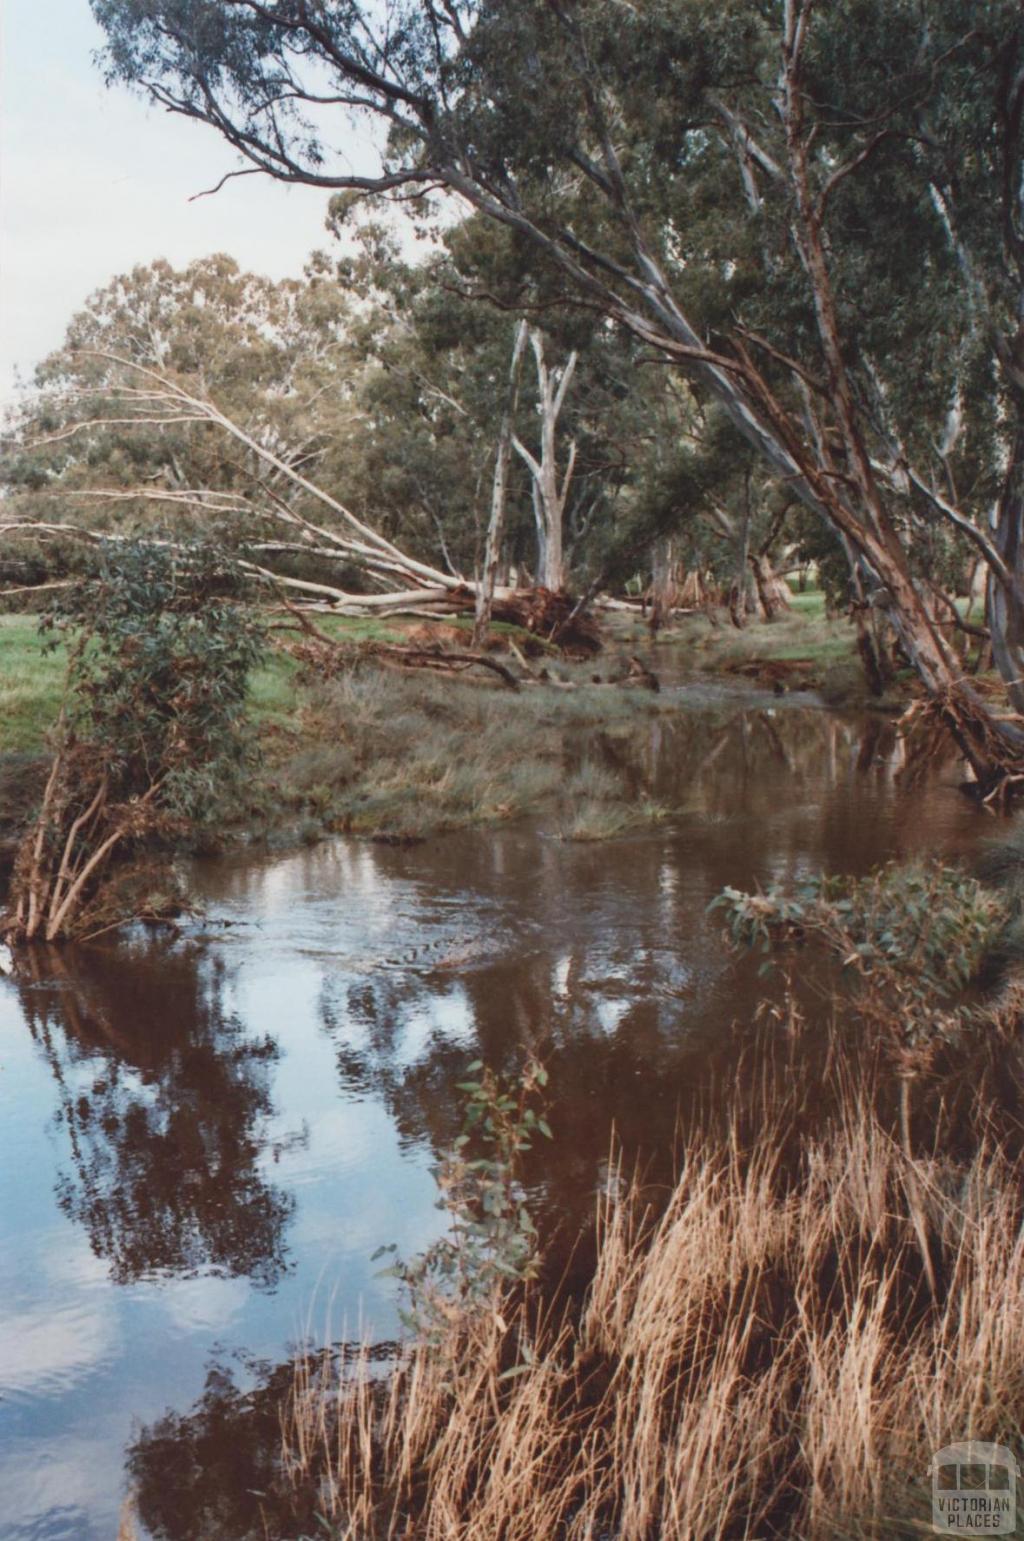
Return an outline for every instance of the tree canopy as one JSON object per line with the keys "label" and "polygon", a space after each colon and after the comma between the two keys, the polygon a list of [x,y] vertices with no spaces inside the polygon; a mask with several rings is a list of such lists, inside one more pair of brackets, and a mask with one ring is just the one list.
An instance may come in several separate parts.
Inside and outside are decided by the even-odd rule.
{"label": "tree canopy", "polygon": [[[969,563],[985,572],[992,648],[1012,705],[1024,709],[1024,386],[1022,162],[1024,20],[1013,0],[843,0],[826,8],[813,0],[654,0],[649,3],[461,0],[91,0],[105,35],[107,76],[215,129],[241,157],[232,175],[263,174],[331,192],[334,227],[352,226],[359,199],[389,199],[429,237],[422,262],[407,261],[383,224],[364,224],[362,256],[319,260],[302,287],[275,294],[222,271],[245,330],[254,305],[260,314],[245,382],[230,377],[231,335],[213,349],[227,373],[191,370],[187,322],[172,343],[156,328],[164,368],[191,371],[173,416],[235,427],[230,476],[256,444],[264,499],[242,494],[257,523],[281,494],[280,449],[288,435],[287,478],[305,453],[330,489],[317,510],[350,522],[347,543],[332,559],[446,592],[481,568],[486,484],[504,456],[499,440],[516,319],[528,321],[532,340],[517,371],[507,466],[493,483],[492,518],[501,503],[506,554],[554,585],[566,575],[558,542],[594,530],[584,569],[605,573],[639,530],[649,544],[663,529],[667,488],[687,487],[685,517],[674,519],[695,550],[719,539],[745,559],[752,505],[771,536],[778,508],[798,504],[828,531],[827,559],[845,563],[856,605],[886,613],[933,702],[986,782],[1017,764],[1024,741],[976,698],[943,631]],[[349,136],[356,117],[375,125],[381,163],[371,171],[352,169]],[[290,478],[287,517],[308,520],[309,479]],[[246,428],[247,392],[257,382],[269,397],[258,433]],[[278,558],[315,539],[309,531],[268,544]],[[97,305],[89,325],[102,336],[108,308]],[[358,395],[359,430],[342,421]],[[128,307],[147,311],[144,283]],[[133,345],[154,352],[153,329]]]}

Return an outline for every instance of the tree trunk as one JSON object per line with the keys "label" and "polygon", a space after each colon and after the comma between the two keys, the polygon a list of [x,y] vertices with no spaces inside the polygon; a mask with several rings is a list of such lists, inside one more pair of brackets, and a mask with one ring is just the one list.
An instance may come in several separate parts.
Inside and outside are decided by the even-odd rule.
{"label": "tree trunk", "polygon": [[676,582],[675,544],[673,538],[662,536],[655,541],[652,551],[652,580],[648,595],[650,605],[649,628],[654,635],[666,623],[678,601],[678,592]]}
{"label": "tree trunk", "polygon": [[517,407],[521,364],[528,332],[527,323],[520,320],[515,330],[509,375],[506,405],[501,419],[496,454],[490,514],[481,575],[477,589],[472,644],[475,649],[484,645],[489,629],[504,530],[508,472],[512,446],[515,412]]}
{"label": "tree trunk", "polygon": [[551,372],[547,364],[542,333],[532,328],[529,337],[536,364],[540,421],[540,452],[539,459],[528,450],[518,437],[513,437],[513,445],[529,470],[538,542],[538,584],[556,593],[562,591],[566,583],[563,518],[576,457],[576,443],[570,443],[565,469],[561,474],[558,467],[556,435],[558,422],[577,362],[577,353],[572,351],[562,371]]}
{"label": "tree trunk", "polygon": [[772,622],[779,611],[791,609],[789,590],[785,581],[776,574],[768,557],[763,554],[751,554],[750,560],[759,602],[766,622]]}
{"label": "tree trunk", "polygon": [[1013,591],[1009,592],[990,570],[988,577],[987,606],[993,659],[1015,711],[1024,713],[1024,608],[1020,599],[1024,592],[1024,426],[1018,428],[1013,445],[1010,462],[996,512],[995,544],[1013,580]]}
{"label": "tree trunk", "polygon": [[748,474],[744,505],[737,542],[735,571],[729,594],[729,612],[732,623],[737,629],[743,629],[746,625],[749,609],[748,601],[749,571],[748,564],[750,559],[749,538],[751,516],[749,480]]}

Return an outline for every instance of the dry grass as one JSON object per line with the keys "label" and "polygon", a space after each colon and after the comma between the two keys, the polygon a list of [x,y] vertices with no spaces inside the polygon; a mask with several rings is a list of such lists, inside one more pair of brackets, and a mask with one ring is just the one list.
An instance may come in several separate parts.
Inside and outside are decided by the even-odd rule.
{"label": "dry grass", "polygon": [[116,1541],[138,1541],[138,1531],[135,1523],[134,1504],[132,1498],[126,1498],[122,1505],[119,1526]]}
{"label": "dry grass", "polygon": [[991,1136],[981,1136],[969,1162],[909,1155],[850,1084],[831,1130],[805,1145],[795,1163],[782,1157],[791,1129],[764,1130],[752,1152],[734,1135],[693,1137],[683,1153],[680,1179],[667,1201],[652,1207],[639,1184],[613,1179],[599,1205],[596,1272],[583,1306],[551,1315],[535,1301],[494,1300],[493,1309],[454,1331],[439,1350],[411,1344],[383,1377],[365,1356],[341,1367],[332,1355],[300,1364],[285,1424],[285,1458],[297,1486],[319,1485],[319,1503],[333,1534],[351,1541],[414,1536],[429,1541],[512,1541],[740,1537],[907,1537],[928,1531],[930,1453],[950,1440],[971,1437],[1015,1444],[1024,1420],[1024,1242],[1020,1176]]}

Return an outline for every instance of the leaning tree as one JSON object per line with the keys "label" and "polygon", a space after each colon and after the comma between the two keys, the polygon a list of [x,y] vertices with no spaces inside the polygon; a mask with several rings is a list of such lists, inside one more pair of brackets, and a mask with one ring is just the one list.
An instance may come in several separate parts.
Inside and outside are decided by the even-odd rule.
{"label": "leaning tree", "polygon": [[[423,194],[439,188],[505,225],[559,276],[569,297],[609,317],[712,394],[796,497],[839,532],[876,602],[885,606],[930,696],[987,785],[1021,768],[1024,736],[977,701],[937,623],[934,600],[913,572],[913,516],[946,520],[977,550],[989,573],[994,652],[1014,705],[1024,705],[1024,502],[1021,162],[1024,21],[1014,1],[843,0],[827,8],[811,0],[653,0],[641,7],[610,0],[526,0],[513,7],[490,0],[331,0],[91,0],[108,39],[107,70],[174,112],[212,124],[245,161],[232,175],[263,174],[321,189]],[[343,141],[350,115],[369,115],[388,131],[383,163],[372,175],[354,172]]]}

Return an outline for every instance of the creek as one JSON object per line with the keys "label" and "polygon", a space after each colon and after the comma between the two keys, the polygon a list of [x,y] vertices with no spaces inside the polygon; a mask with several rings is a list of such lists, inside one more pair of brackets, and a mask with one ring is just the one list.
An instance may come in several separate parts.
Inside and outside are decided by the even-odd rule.
{"label": "creek", "polygon": [[[183,1414],[227,1366],[241,1387],[265,1365],[283,1365],[295,1341],[396,1332],[395,1290],[371,1255],[391,1242],[408,1258],[442,1227],[430,1165],[460,1129],[459,1072],[476,1056],[501,1069],[533,1047],[549,1064],[553,1143],[536,1152],[528,1175],[544,1230],[570,1235],[590,1209],[614,1128],[629,1153],[665,1152],[717,1061],[719,1096],[728,1096],[732,1024],[750,1021],[763,990],[755,963],[730,956],[709,904],[725,885],[748,887],[821,871],[864,871],[888,858],[966,852],[991,825],[960,793],[953,761],[913,790],[900,785],[901,745],[890,721],[829,713],[809,698],[774,698],[715,686],[675,690],[677,710],[644,722],[628,751],[646,788],[677,811],[660,827],[605,844],[567,844],[541,822],[462,832],[405,849],[338,838],[297,852],[196,863],[189,878],[206,914],[177,938],[146,933],[34,955],[0,990],[0,1541],[114,1541],[129,1450],[169,1409]],[[162,1535],[190,1538],[188,1461],[167,1424]],[[226,1458],[220,1482],[246,1482],[246,1466]],[[607,758],[627,751],[598,734],[589,752]]]}

